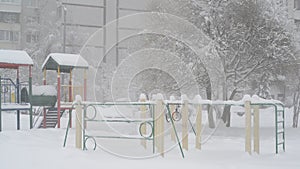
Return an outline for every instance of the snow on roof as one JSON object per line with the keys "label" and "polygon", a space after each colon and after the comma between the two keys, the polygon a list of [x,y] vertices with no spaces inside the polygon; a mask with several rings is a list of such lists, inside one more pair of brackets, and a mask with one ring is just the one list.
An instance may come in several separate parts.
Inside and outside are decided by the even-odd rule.
{"label": "snow on roof", "polygon": [[26,51],[16,50],[4,50],[0,49],[0,63],[9,64],[26,65],[33,65],[33,61],[29,55],[28,55]]}
{"label": "snow on roof", "polygon": [[88,63],[83,57],[78,54],[74,54],[58,53],[52,53],[48,55],[42,66],[43,70],[46,67],[47,70],[56,70],[58,65],[59,66],[64,70],[61,71],[68,71],[69,69],[78,68],[83,68],[87,69],[89,67]]}

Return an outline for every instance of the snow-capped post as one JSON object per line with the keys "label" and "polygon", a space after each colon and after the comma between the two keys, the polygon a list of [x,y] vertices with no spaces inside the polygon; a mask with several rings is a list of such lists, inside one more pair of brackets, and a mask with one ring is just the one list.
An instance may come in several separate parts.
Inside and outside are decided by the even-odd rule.
{"label": "snow-capped post", "polygon": [[243,98],[244,103],[245,107],[245,133],[246,131],[245,138],[245,151],[249,153],[250,155],[251,153],[251,97],[249,95],[245,95]]}
{"label": "snow-capped post", "polygon": [[183,95],[182,94],[181,99],[183,103],[181,112],[182,114],[182,147],[187,150],[188,150],[188,133],[189,135],[188,130],[188,99],[187,95]]}
{"label": "snow-capped post", "polygon": [[163,95],[161,94],[157,94],[155,100],[156,98],[155,113],[154,132],[154,137],[155,145],[159,152],[161,156],[164,156],[164,110],[163,99]]}
{"label": "snow-capped post", "polygon": [[[147,116],[146,112],[147,114],[147,106],[145,105],[141,105],[140,110],[141,114],[140,112],[140,116],[142,120],[146,119]],[[140,131],[141,129],[140,133],[141,131],[141,135],[146,135],[147,131],[146,124],[144,125],[142,125]],[[146,95],[142,93],[140,96],[139,101],[142,102],[146,102]],[[147,147],[147,141],[143,139],[141,141],[142,146],[146,149]]]}
{"label": "snow-capped post", "polygon": [[81,103],[82,103],[82,99],[80,95],[76,95],[75,99],[75,103],[76,119],[76,136],[75,140],[76,148],[82,149],[83,147],[82,148],[83,142],[83,135],[82,131],[83,127],[82,125],[83,120],[82,115],[83,117],[83,111]]}
{"label": "snow-capped post", "polygon": [[[171,140],[175,142],[176,141],[175,136],[175,132],[172,128],[171,131]],[[171,116],[172,114],[175,110],[176,106],[172,104],[170,106],[170,110]],[[172,101],[170,102],[175,101],[175,97],[174,96],[170,96],[170,101]],[[171,117],[170,117],[168,118],[173,118]]]}
{"label": "snow-capped post", "polygon": [[195,146],[197,149],[201,149],[201,138],[202,122],[202,108],[201,101],[202,99],[200,95],[196,95],[194,99],[194,103],[196,104],[196,137]]}
{"label": "snow-capped post", "polygon": [[[254,121],[253,119],[254,126],[253,124],[254,129],[253,134],[254,132],[254,153],[255,151],[258,155],[260,151],[259,149],[260,145],[259,140],[259,105],[254,105],[253,110],[254,108]],[[260,98],[256,95],[253,95],[252,98],[253,101],[258,101],[259,99]]]}

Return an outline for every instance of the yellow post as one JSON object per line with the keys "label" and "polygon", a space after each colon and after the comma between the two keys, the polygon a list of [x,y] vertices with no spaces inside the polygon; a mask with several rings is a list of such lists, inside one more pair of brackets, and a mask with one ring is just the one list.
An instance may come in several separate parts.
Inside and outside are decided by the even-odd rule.
{"label": "yellow post", "polygon": [[163,131],[164,127],[164,113],[163,98],[162,94],[157,94],[156,97],[155,114],[155,120],[154,125],[155,123],[154,132],[155,136],[154,138],[155,144],[161,156],[164,156],[164,135]]}
{"label": "yellow post", "polygon": [[[160,152],[161,156],[164,156],[164,118],[165,120],[164,116],[165,118],[164,113],[164,108],[162,108],[161,111],[160,120],[160,124],[159,122],[160,126],[160,140],[161,150]],[[163,105],[162,107],[164,107]]]}
{"label": "yellow post", "polygon": [[188,99],[186,95],[183,95],[182,97],[183,103],[182,112],[181,110],[182,114],[182,145],[183,149],[189,150],[188,149],[188,133],[189,135],[188,130]]}
{"label": "yellow post", "polygon": [[[175,132],[173,128],[171,128],[171,140],[175,142],[176,141],[175,136]],[[174,105],[170,105],[170,113],[172,117],[172,114],[175,110],[176,106]],[[170,101],[175,101],[175,97],[173,96],[171,96],[170,99]],[[171,116],[170,118],[172,118]]]}
{"label": "yellow post", "polygon": [[193,101],[196,106],[196,135],[195,146],[197,149],[201,149],[201,139],[202,123],[202,108],[201,101],[202,99],[200,95],[196,95]]}
{"label": "yellow post", "polygon": [[[147,106],[145,105],[141,105],[140,110],[141,114],[140,115],[141,119],[144,119],[142,120],[146,119],[147,115]],[[141,127],[141,133],[142,135],[146,135],[147,131],[146,124],[142,126]],[[140,102],[146,102],[146,98],[145,94],[141,94],[140,97]],[[143,146],[146,150],[147,146],[147,141],[143,139],[144,140],[141,140],[142,147]]]}
{"label": "yellow post", "polygon": [[251,105],[250,96],[245,96],[245,125],[245,133],[246,131],[245,140],[245,151],[249,153],[250,155],[251,153]]}
{"label": "yellow post", "polygon": [[82,106],[81,104],[82,100],[80,96],[78,94],[76,97],[76,103],[77,103],[75,107],[76,115],[77,118],[76,119],[76,148],[82,149],[83,136],[82,132],[83,128],[83,119],[82,121],[83,113]]}
{"label": "yellow post", "polygon": [[46,68],[44,68],[43,73],[43,84],[46,85],[46,76],[47,72]]}
{"label": "yellow post", "polygon": [[197,106],[196,111],[197,115],[196,120],[196,140],[195,144],[197,149],[201,149],[201,138],[202,122],[202,105],[200,104],[198,105]]}
{"label": "yellow post", "polygon": [[258,155],[260,153],[259,146],[260,146],[259,137],[259,107],[260,106],[256,105],[254,107],[254,153],[255,151]]}
{"label": "yellow post", "polygon": [[16,103],[16,99],[15,94],[13,91],[11,94],[11,103]]}

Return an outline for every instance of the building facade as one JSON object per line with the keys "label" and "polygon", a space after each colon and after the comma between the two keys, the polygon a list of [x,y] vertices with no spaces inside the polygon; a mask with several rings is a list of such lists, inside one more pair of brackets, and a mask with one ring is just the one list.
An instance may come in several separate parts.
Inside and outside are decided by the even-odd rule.
{"label": "building facade", "polygon": [[56,2],[52,0],[0,0],[0,49],[25,49],[30,48],[35,44],[40,42],[43,36],[43,29],[46,25],[42,23],[42,19],[51,21],[51,15],[49,15],[49,12],[54,11],[56,16]]}
{"label": "building facade", "polygon": [[21,33],[21,19],[20,21],[21,15],[21,0],[0,0],[0,48],[5,49],[20,49],[21,47],[20,37]]}

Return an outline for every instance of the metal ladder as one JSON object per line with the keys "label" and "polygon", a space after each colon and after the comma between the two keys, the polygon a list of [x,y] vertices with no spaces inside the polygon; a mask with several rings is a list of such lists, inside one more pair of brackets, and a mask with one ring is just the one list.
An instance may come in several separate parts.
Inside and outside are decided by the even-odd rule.
{"label": "metal ladder", "polygon": [[275,109],[275,119],[276,137],[276,153],[277,155],[279,151],[279,147],[282,146],[283,151],[285,151],[285,115],[284,106],[280,104],[276,104]]}

